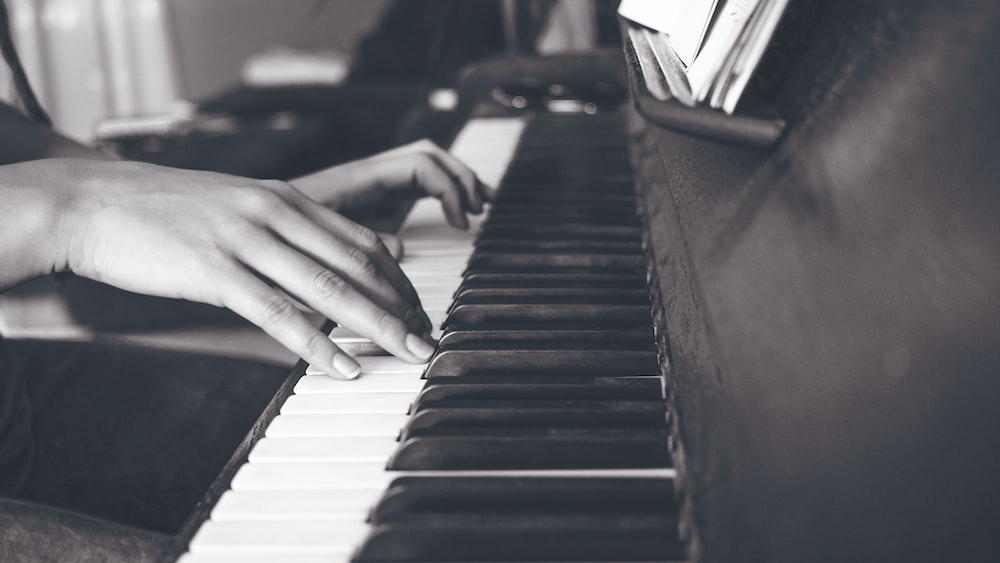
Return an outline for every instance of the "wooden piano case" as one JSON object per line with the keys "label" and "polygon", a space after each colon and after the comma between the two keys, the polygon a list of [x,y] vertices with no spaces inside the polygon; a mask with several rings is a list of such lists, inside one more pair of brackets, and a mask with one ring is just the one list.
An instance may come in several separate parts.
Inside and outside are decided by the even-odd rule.
{"label": "wooden piano case", "polygon": [[826,13],[810,30],[809,48],[779,54],[790,70],[767,94],[785,129],[770,147],[750,147],[653,123],[646,107],[630,114],[633,157],[637,173],[662,347],[668,352],[665,370],[673,416],[671,450],[679,472],[683,533],[694,561],[963,561],[1000,559],[1000,277],[1000,13],[997,1],[857,0],[825,3]]}

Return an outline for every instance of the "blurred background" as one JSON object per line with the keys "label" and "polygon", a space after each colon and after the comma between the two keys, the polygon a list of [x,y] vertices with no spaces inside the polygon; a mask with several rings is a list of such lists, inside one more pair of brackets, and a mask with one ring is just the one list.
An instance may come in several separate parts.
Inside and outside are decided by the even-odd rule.
{"label": "blurred background", "polygon": [[403,87],[436,82],[448,87],[458,66],[495,54],[591,48],[599,41],[596,14],[614,9],[597,0],[522,0],[434,1],[396,0],[53,0],[8,0],[15,40],[31,83],[60,130],[83,143],[154,127],[168,128],[168,121],[188,118],[198,107],[243,87],[337,86],[355,83],[390,82]]}

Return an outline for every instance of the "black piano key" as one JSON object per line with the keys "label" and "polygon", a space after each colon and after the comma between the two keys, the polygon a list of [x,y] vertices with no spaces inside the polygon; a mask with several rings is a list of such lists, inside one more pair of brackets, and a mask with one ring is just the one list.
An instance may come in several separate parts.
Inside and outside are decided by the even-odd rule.
{"label": "black piano key", "polygon": [[607,204],[598,204],[584,205],[579,202],[574,203],[568,202],[560,205],[542,206],[529,204],[513,205],[507,205],[493,208],[490,213],[489,220],[495,222],[502,218],[528,218],[545,217],[551,221],[576,220],[609,222],[611,223],[638,224],[638,217],[634,208],[626,205],[614,206]]}
{"label": "black piano key", "polygon": [[593,323],[594,327],[612,329],[622,327],[629,327],[649,322],[649,304],[629,303],[572,301],[572,298],[551,298],[547,299],[548,303],[508,303],[488,298],[475,299],[456,304],[449,314],[443,326],[462,324],[487,327],[492,324],[523,324],[535,322],[554,324],[584,324]]}
{"label": "black piano key", "polygon": [[370,522],[374,524],[422,518],[432,515],[455,514],[530,514],[589,513],[676,514],[673,480],[664,478],[580,478],[546,477],[511,478],[489,477],[433,477],[409,476],[394,479],[371,512]]}
{"label": "black piano key", "polygon": [[413,404],[412,410],[419,410],[424,403],[449,399],[581,399],[647,401],[663,401],[662,379],[657,376],[535,376],[528,374],[514,373],[483,376],[454,377],[450,376],[430,377]]}
{"label": "black piano key", "polygon": [[422,432],[435,429],[462,428],[471,429],[482,428],[663,428],[666,423],[665,406],[660,402],[592,400],[540,400],[536,399],[496,400],[445,399],[434,401],[423,401],[416,408],[401,433],[401,439],[405,440]]}
{"label": "black piano key", "polygon": [[528,206],[548,208],[558,208],[564,205],[571,206],[595,207],[606,206],[612,209],[618,209],[635,213],[635,207],[631,184],[625,183],[621,188],[605,185],[600,186],[596,189],[589,192],[581,192],[573,187],[563,188],[559,187],[526,185],[520,190],[507,188],[497,196],[493,210],[499,209],[509,205],[516,206]]}
{"label": "black piano key", "polygon": [[376,526],[355,556],[356,561],[470,562],[483,561],[678,561],[684,558],[683,547],[678,537],[676,517],[671,516],[649,515],[642,516],[592,515],[574,516],[563,515],[556,517],[497,516],[485,517],[433,518],[426,521],[395,522]]}
{"label": "black piano key", "polygon": [[[550,224],[568,225],[573,224],[586,225],[592,229],[604,227],[617,228],[640,228],[640,222],[637,216],[620,214],[616,215],[590,215],[577,214],[568,215],[560,220],[554,217]],[[537,224],[545,220],[542,215],[525,214],[521,215],[510,215],[501,213],[496,215],[491,214],[482,227],[487,230],[508,226],[516,226]]]}
{"label": "black piano key", "polygon": [[649,292],[643,277],[630,273],[621,273],[609,272],[580,274],[569,272],[552,271],[546,272],[479,272],[467,272],[455,295],[466,289],[517,288],[559,289],[564,288],[605,289],[612,290],[629,289]]}
{"label": "black piano key", "polygon": [[597,345],[609,343],[615,346],[620,346],[638,350],[654,350],[655,346],[650,330],[598,330],[591,327],[574,327],[566,326],[545,330],[533,326],[513,327],[489,329],[477,329],[460,325],[450,325],[438,341],[438,346],[443,349],[463,344],[474,344],[486,345],[493,343],[504,345],[512,343],[533,343],[537,344],[552,343],[588,343]]}
{"label": "black piano key", "polygon": [[565,300],[589,300],[601,302],[618,302],[625,304],[648,303],[648,291],[640,289],[580,288],[512,288],[508,287],[492,288],[470,288],[464,287],[457,290],[450,310],[464,303],[480,303],[488,301],[499,304],[538,304],[559,303]]}
{"label": "black piano key", "polygon": [[564,344],[557,348],[552,344],[511,343],[511,344],[472,345],[466,344],[439,349],[424,372],[428,377],[445,376],[487,375],[501,373],[514,373],[548,375],[655,375],[659,372],[658,354],[655,349],[644,349],[636,350],[625,347],[615,348],[608,344],[599,347],[595,344]]}
{"label": "black piano key", "polygon": [[631,241],[641,245],[641,230],[638,226],[599,225],[577,222],[553,223],[547,224],[524,221],[523,223],[498,225],[484,224],[479,235],[479,240],[491,240],[520,239],[535,240],[550,237],[573,237],[582,239]]}
{"label": "black piano key", "polygon": [[641,253],[630,253],[626,254],[571,252],[514,252],[504,253],[486,252],[476,253],[469,259],[468,268],[471,272],[480,269],[494,269],[517,270],[569,268],[626,270],[641,271],[645,266],[644,257]]}
{"label": "black piano key", "polygon": [[670,467],[671,461],[666,447],[668,431],[664,428],[592,429],[534,428],[471,428],[420,430],[401,443],[388,462],[388,470],[407,471],[508,470],[526,469],[600,469],[661,468]]}

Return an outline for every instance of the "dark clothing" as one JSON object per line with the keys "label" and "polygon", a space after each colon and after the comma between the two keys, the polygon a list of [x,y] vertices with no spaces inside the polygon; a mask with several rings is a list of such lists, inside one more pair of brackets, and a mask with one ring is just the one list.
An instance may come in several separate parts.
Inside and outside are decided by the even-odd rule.
{"label": "dark clothing", "polygon": [[21,374],[21,367],[6,342],[0,336],[0,497],[11,495],[22,489],[26,480],[32,456],[31,417],[29,404],[25,392]]}
{"label": "dark clothing", "polygon": [[169,352],[109,344],[9,341],[5,346],[0,382],[3,394],[0,433],[6,499],[0,499],[0,560],[138,560],[155,555],[179,528],[287,375],[287,369],[226,358]]}

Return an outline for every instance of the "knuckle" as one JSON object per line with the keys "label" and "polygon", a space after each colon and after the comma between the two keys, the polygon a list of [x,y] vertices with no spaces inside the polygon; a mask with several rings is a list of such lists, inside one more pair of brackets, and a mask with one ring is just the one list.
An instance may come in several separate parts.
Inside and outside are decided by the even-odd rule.
{"label": "knuckle", "polygon": [[359,226],[356,238],[356,250],[360,250],[362,253],[369,254],[375,253],[381,251],[383,246],[381,239],[373,230]]}
{"label": "knuckle", "polygon": [[305,351],[308,356],[312,356],[318,353],[326,345],[329,340],[328,337],[320,333],[313,333],[307,340],[305,344]]}
{"label": "knuckle", "polygon": [[262,299],[259,304],[263,319],[266,324],[270,326],[281,325],[291,320],[296,315],[296,310],[290,301],[280,295],[272,294]]}
{"label": "knuckle", "polygon": [[375,320],[374,318],[375,327],[379,334],[387,335],[395,333],[400,325],[400,321],[387,311],[381,310],[376,315]]}
{"label": "knuckle", "polygon": [[359,276],[366,277],[374,276],[377,272],[377,268],[374,263],[366,252],[360,248],[356,247],[351,249],[349,255],[349,259],[351,267],[353,273]]}
{"label": "knuckle", "polygon": [[313,289],[322,299],[327,300],[335,299],[343,295],[347,288],[346,282],[334,273],[327,270],[322,270],[314,276],[312,284]]}
{"label": "knuckle", "polygon": [[283,203],[282,198],[274,191],[262,185],[259,185],[243,190],[242,194],[241,203],[245,208],[252,212],[260,214],[266,214],[272,212]]}

